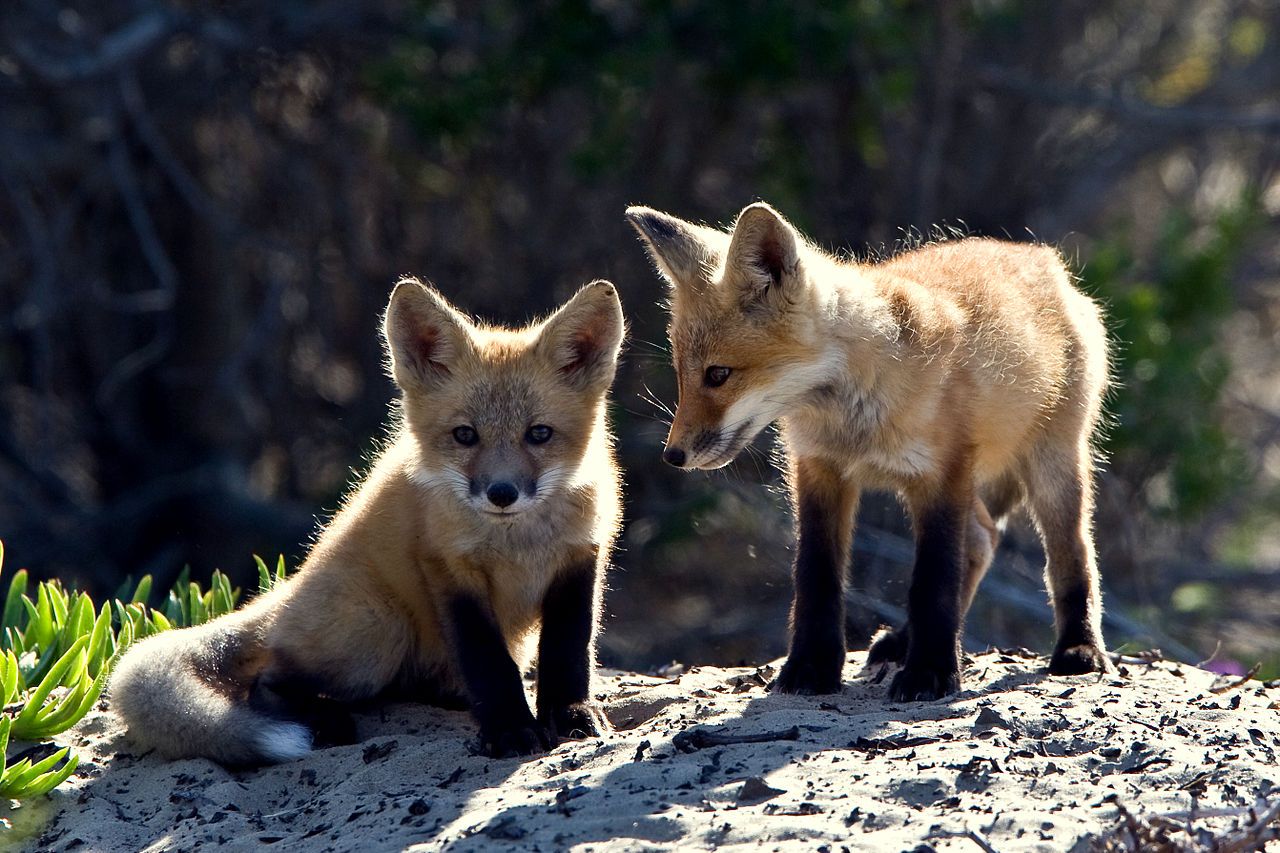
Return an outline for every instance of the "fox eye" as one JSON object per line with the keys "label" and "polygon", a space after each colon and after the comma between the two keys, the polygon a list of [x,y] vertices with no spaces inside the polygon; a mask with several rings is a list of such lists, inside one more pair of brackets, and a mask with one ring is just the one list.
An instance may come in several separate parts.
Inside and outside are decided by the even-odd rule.
{"label": "fox eye", "polygon": [[533,445],[542,444],[548,441],[551,437],[553,433],[553,429],[549,426],[542,424],[535,424],[528,429],[526,433],[526,440]]}
{"label": "fox eye", "polygon": [[705,384],[710,387],[718,387],[722,385],[726,382],[732,371],[732,369],[728,367],[712,365],[706,369],[704,379]]}
{"label": "fox eye", "polygon": [[458,443],[464,446],[472,446],[478,442],[479,437],[475,429],[467,425],[463,425],[457,427],[452,430],[452,435]]}

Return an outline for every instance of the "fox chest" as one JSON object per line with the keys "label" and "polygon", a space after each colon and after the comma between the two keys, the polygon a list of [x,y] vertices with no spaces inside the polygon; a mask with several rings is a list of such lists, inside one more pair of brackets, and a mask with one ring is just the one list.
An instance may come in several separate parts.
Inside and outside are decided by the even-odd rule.
{"label": "fox chest", "polygon": [[573,519],[548,514],[542,518],[495,531],[473,551],[472,561],[483,573],[490,603],[504,636],[513,641],[526,633],[538,623],[545,594],[553,579],[570,561],[584,552],[591,543],[591,530]]}
{"label": "fox chest", "polygon": [[815,403],[799,410],[784,421],[784,433],[788,447],[795,456],[821,459],[853,480],[871,488],[896,489],[913,480],[931,475],[936,469],[936,454],[923,434],[912,434],[897,425],[895,415],[881,400],[853,389],[821,389]]}

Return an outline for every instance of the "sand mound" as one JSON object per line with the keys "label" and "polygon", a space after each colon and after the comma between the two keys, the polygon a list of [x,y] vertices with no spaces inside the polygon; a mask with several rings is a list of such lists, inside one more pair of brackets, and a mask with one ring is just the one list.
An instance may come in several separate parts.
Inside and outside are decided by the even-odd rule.
{"label": "sand mound", "polygon": [[772,669],[696,668],[672,680],[612,672],[599,678],[600,695],[617,730],[607,738],[567,743],[533,760],[492,760],[474,754],[474,728],[465,714],[401,703],[358,715],[361,744],[319,751],[296,763],[235,773],[203,760],[171,762],[133,754],[114,715],[98,710],[60,740],[85,756],[77,775],[51,797],[8,813],[14,827],[0,842],[40,851],[281,850],[369,851],[402,849],[633,850],[733,848],[857,850],[977,850],[983,840],[999,851],[1087,849],[1088,838],[1121,824],[1121,809],[1137,817],[1123,832],[1181,832],[1194,806],[1193,825],[1219,836],[1249,819],[1246,810],[1260,800],[1280,802],[1280,716],[1273,704],[1280,694],[1251,681],[1215,694],[1213,674],[1167,662],[1129,664],[1118,678],[1049,678],[1042,659],[1023,653],[988,652],[968,658],[964,692],[945,701],[905,705],[886,703],[884,673],[862,672],[863,652],[850,655],[842,694],[811,698],[768,695],[765,686]]}

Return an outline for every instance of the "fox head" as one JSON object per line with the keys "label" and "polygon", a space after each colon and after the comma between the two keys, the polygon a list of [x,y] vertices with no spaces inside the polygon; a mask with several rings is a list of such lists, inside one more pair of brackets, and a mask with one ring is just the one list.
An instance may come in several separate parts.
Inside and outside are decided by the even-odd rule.
{"label": "fox head", "polygon": [[630,207],[625,215],[639,233],[661,275],[669,281],[671,318],[668,330],[680,398],[662,458],[676,467],[711,469],[728,464],[762,430],[823,381],[833,371],[833,358],[821,332],[823,315],[829,310],[824,296],[810,281],[810,266],[823,260],[819,253],[809,250],[793,227],[767,204],[757,203],[743,209],[729,233],[697,225],[645,207]]}
{"label": "fox head", "polygon": [[563,489],[572,488],[603,438],[605,397],[613,379],[625,325],[618,296],[610,282],[589,283],[548,319],[517,331],[476,324],[450,305],[438,292],[411,278],[396,284],[383,322],[391,375],[403,393],[402,410],[405,423],[418,444],[418,470],[411,473],[416,482],[497,521],[516,519]]}

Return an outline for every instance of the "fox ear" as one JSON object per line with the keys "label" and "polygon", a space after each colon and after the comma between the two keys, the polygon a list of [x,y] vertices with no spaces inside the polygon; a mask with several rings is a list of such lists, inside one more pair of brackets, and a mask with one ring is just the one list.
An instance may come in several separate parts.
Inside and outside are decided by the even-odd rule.
{"label": "fox ear", "polygon": [[619,298],[614,286],[606,281],[598,280],[584,286],[563,306],[544,323],[536,345],[542,355],[571,386],[578,390],[603,392],[612,383],[618,355],[625,329],[625,323]]}
{"label": "fox ear", "polygon": [[403,278],[397,284],[391,296],[384,320],[384,336],[389,352],[391,376],[402,390],[430,390],[448,379],[458,359],[472,347],[468,321],[437,292],[413,278]]}
{"label": "fox ear", "polygon": [[747,207],[741,212],[735,224],[726,260],[726,273],[737,273],[743,284],[746,298],[754,302],[785,291],[795,281],[799,268],[799,237],[793,228],[768,204],[758,202]]}
{"label": "fox ear", "polygon": [[626,209],[626,218],[639,234],[659,271],[673,286],[680,287],[706,282],[710,271],[717,267],[728,245],[728,235],[714,229],[693,224],[647,207],[633,206]]}

